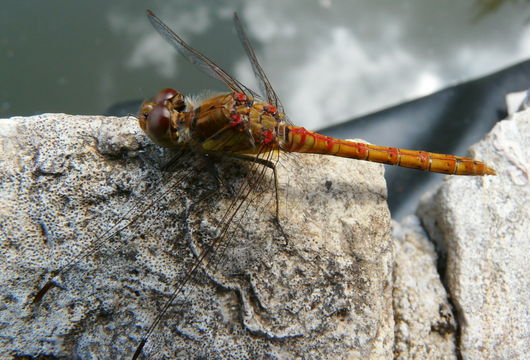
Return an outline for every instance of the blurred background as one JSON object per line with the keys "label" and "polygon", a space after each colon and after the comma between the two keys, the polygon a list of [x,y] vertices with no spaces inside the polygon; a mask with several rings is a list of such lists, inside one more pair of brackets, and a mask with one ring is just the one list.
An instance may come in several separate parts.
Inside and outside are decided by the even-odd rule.
{"label": "blurred background", "polygon": [[[529,88],[530,77],[530,2],[526,0],[471,0],[447,3],[435,0],[409,0],[335,1],[331,0],[169,1],[70,1],[66,0],[22,1],[2,1],[0,24],[0,118],[54,112],[77,114],[121,114],[135,111],[137,103],[153,95],[161,88],[173,87],[191,95],[207,89],[224,91],[223,84],[204,75],[178,56],[177,52],[163,41],[146,20],[145,9],[150,9],[187,41],[245,84],[255,88],[253,74],[232,26],[232,13],[238,11],[253,41],[258,57],[280,97],[290,118],[295,124],[344,138],[363,138],[374,144],[413,148],[464,155],[468,146],[477,141],[504,115],[503,98],[506,92]],[[441,178],[414,171],[387,168],[392,213],[396,218],[412,210],[421,190]],[[408,193],[413,187],[418,189],[416,196]]]}

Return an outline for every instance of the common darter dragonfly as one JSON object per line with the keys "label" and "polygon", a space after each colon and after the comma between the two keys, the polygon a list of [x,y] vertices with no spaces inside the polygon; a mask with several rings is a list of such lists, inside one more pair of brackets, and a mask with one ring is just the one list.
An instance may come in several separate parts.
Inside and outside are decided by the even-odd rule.
{"label": "common darter dragonfly", "polygon": [[[144,198],[128,207],[125,215],[45,278],[30,302],[35,310],[45,302],[51,289],[69,286],[57,283],[71,272],[89,273],[84,263],[99,255],[108,262],[113,259],[102,255],[105,249],[115,247],[122,257],[144,258],[137,251],[127,254],[129,239],[152,241],[157,237],[148,233],[154,221],[165,223],[174,233],[174,244],[185,242],[191,249],[191,255],[172,265],[175,273],[164,272],[162,268],[170,262],[168,254],[157,254],[151,257],[151,266],[170,278],[156,300],[128,309],[144,315],[134,334],[121,332],[118,325],[128,321],[127,311],[120,312],[117,322],[107,309],[117,309],[111,298],[101,302],[100,316],[112,318],[105,330],[115,343],[108,354],[115,357],[222,358],[239,353],[241,357],[282,357],[303,356],[317,358],[331,349],[345,355],[342,345],[356,354],[371,341],[362,338],[359,328],[348,333],[340,322],[355,327],[355,319],[369,319],[375,324],[381,321],[374,314],[374,304],[366,299],[384,282],[370,280],[370,275],[387,266],[389,261],[388,249],[376,242],[367,241],[388,236],[386,230],[379,230],[368,214],[348,230],[356,244],[336,246],[332,253],[322,241],[327,238],[333,243],[325,222],[296,228],[288,227],[289,219],[309,217],[314,209],[326,205],[316,202],[308,191],[290,191],[289,181],[282,177],[311,177],[311,171],[290,153],[301,152],[356,159],[455,175],[494,175],[495,171],[484,163],[470,158],[393,148],[330,138],[290,124],[279,100],[257,59],[254,51],[238,17],[234,17],[235,27],[261,86],[263,97],[238,81],[184,41],[149,10],[148,19],[157,31],[187,59],[209,75],[224,82],[231,91],[198,102],[173,89],[162,89],[152,100],[144,102],[138,115],[139,126],[155,144],[176,150],[151,189],[147,187]],[[197,297],[214,297],[220,291],[225,308],[198,310],[194,306],[196,287],[207,286]],[[367,174],[365,183],[350,184],[358,194],[368,190],[372,178]],[[220,350],[204,349],[203,337],[220,342]],[[340,181],[326,179],[319,191],[323,192],[337,186]],[[312,251],[302,250],[297,246],[309,238],[316,244]],[[294,296],[290,290],[301,282],[306,293]],[[116,350],[131,340],[137,343],[136,349]],[[376,195],[378,206],[384,206],[384,189]],[[130,291],[142,300],[148,295],[131,287]],[[263,280],[264,273],[275,279],[276,287]],[[165,353],[162,348],[175,341],[172,354]],[[297,344],[306,343],[312,341],[310,350],[300,350]],[[332,223],[344,226],[344,220],[326,219],[332,229]],[[214,313],[207,324],[199,322],[205,317],[204,312]],[[321,269],[311,265],[323,259],[327,266]],[[325,235],[321,240],[313,240],[317,229]],[[242,339],[239,345],[228,345],[228,339]],[[139,282],[140,270],[128,269]],[[146,307],[157,308],[156,314],[144,312]],[[192,194],[193,201],[181,200],[185,194]],[[330,338],[321,334],[328,330],[334,333]],[[330,318],[340,319],[330,326]],[[233,162],[244,162],[241,168]],[[105,291],[103,286],[93,291]]]}

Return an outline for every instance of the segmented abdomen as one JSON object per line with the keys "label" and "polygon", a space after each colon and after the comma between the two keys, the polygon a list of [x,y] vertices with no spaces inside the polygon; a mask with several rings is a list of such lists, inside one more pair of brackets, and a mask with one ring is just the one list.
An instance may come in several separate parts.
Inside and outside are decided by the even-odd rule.
{"label": "segmented abdomen", "polygon": [[285,126],[284,137],[282,148],[288,151],[306,153],[324,154],[369,161],[439,173],[459,175],[495,175],[495,170],[482,162],[469,158],[419,151],[372,145],[368,144],[336,139],[306,130],[305,128],[292,126]]}

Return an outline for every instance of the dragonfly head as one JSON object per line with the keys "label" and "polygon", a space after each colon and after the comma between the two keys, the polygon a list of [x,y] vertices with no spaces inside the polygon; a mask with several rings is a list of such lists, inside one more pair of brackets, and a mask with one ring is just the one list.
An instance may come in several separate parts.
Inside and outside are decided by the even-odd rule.
{"label": "dragonfly head", "polygon": [[167,88],[157,93],[151,101],[145,101],[141,106],[138,117],[140,126],[145,133],[156,143],[161,146],[167,147],[171,147],[178,143],[179,137],[179,125],[182,124],[188,107],[183,94],[173,89]]}

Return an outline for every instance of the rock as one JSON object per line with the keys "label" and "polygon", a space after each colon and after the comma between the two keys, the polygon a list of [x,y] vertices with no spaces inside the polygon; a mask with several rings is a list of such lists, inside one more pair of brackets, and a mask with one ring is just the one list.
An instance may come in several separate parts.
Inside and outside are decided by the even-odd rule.
{"label": "rock", "polygon": [[[222,183],[219,187],[208,170],[210,162],[188,153],[179,158],[175,172],[158,170],[173,154],[153,146],[137,127],[136,119],[46,114],[40,116],[0,120],[0,198],[0,264],[2,305],[0,309],[2,357],[130,358],[149,325],[153,322],[197,258],[199,252],[211,246],[227,222],[226,234],[213,256],[209,256],[183,287],[146,344],[143,352],[151,358],[229,358],[380,359],[393,357],[392,251],[389,214],[386,203],[386,189],[381,165],[312,155],[287,155],[278,163],[280,218],[282,229],[272,221],[275,211],[274,181],[270,170],[229,158],[217,166]],[[68,266],[55,280],[57,286],[50,289],[38,304],[30,303],[49,278],[51,272]]]}
{"label": "rock", "polygon": [[399,224],[394,222],[393,235],[395,247],[394,286],[393,294],[395,330],[394,359],[457,359],[455,330],[457,326],[454,318],[451,305],[448,300],[447,293],[443,286],[436,266],[437,258],[433,243],[429,240],[420,225],[418,217],[409,216]]}
{"label": "rock", "polygon": [[446,178],[436,193],[424,198],[417,213],[441,251],[443,278],[454,305],[459,327],[457,348],[464,359],[521,359],[530,357],[529,337],[530,279],[530,240],[530,197],[529,174],[530,144],[530,110],[514,114],[511,119],[498,123],[486,138],[471,149],[472,155],[492,165],[497,171],[497,176],[478,178],[454,177]]}

